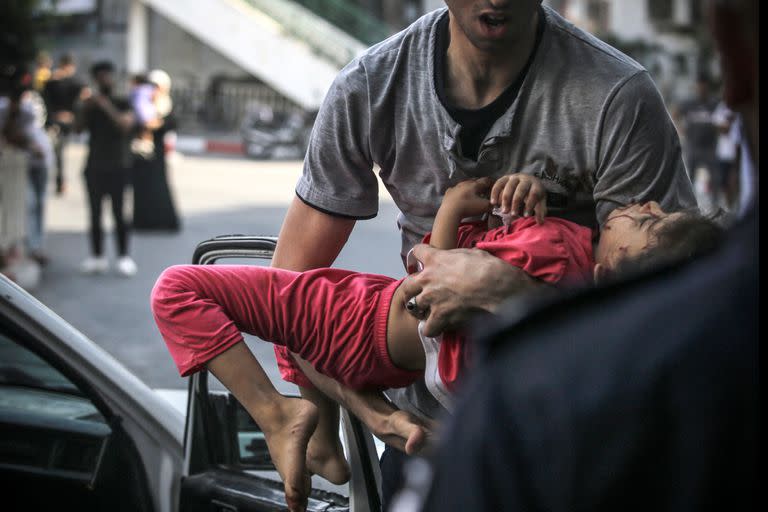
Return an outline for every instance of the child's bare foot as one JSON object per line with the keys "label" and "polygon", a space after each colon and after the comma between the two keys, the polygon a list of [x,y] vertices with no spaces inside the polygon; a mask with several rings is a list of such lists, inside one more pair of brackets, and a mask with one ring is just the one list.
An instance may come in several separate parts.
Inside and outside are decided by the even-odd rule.
{"label": "child's bare foot", "polygon": [[344,456],[343,449],[338,434],[338,430],[331,432],[325,432],[319,425],[314,435],[310,439],[307,452],[307,467],[312,474],[316,474],[337,485],[343,484],[349,481],[350,475],[350,468]]}
{"label": "child's bare foot", "polygon": [[285,398],[278,406],[279,410],[269,425],[260,425],[264,431],[268,447],[274,464],[284,483],[286,499],[289,510],[293,512],[301,512],[305,510],[311,486],[309,474],[306,463],[308,443],[318,423],[318,410],[310,401],[296,398]]}

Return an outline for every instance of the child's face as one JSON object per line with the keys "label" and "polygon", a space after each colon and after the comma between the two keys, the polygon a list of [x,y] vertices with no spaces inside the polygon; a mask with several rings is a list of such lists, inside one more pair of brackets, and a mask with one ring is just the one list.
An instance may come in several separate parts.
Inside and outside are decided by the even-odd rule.
{"label": "child's face", "polygon": [[683,214],[679,213],[665,213],[656,202],[639,203],[615,209],[608,217],[602,228],[599,241],[595,251],[595,262],[607,268],[614,268],[619,261],[628,257],[634,257],[647,249],[653,242],[655,238],[654,232],[664,224]]}

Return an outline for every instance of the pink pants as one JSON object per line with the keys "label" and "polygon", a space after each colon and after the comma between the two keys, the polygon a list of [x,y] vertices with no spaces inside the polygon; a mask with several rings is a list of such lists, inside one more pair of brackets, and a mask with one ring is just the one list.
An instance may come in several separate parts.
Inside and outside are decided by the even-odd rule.
{"label": "pink pants", "polygon": [[[400,281],[384,276],[325,268],[299,273],[269,267],[214,265],[173,266],[162,273],[152,292],[152,309],[157,324],[182,377],[203,369],[210,360],[243,340],[242,331],[287,348],[309,362],[320,372],[354,389],[380,389],[406,386],[422,376],[422,372],[402,370],[393,364],[387,351],[386,338],[387,318],[392,297]],[[304,386],[311,386],[309,380],[292,366],[280,368],[283,378]]]}

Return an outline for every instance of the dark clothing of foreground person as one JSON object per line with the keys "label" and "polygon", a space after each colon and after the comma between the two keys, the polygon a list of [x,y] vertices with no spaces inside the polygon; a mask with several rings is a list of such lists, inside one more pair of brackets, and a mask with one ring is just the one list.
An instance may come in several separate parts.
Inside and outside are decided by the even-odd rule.
{"label": "dark clothing of foreground person", "polygon": [[757,0],[713,0],[708,3],[708,23],[722,62],[723,100],[739,115],[742,131],[743,190],[752,193],[744,214],[718,249],[686,265],[662,270],[616,287],[584,292],[539,310],[521,321],[508,306],[497,327],[488,337],[491,353],[470,383],[437,452],[434,478],[420,485],[428,497],[425,510],[591,510],[646,510],[680,511],[756,509],[759,414],[758,338],[759,270],[759,201],[756,188],[759,165],[759,5]]}
{"label": "dark clothing of foreground person", "polygon": [[754,209],[732,232],[721,249],[691,265],[669,270],[621,287],[592,290],[540,310],[520,323],[502,323],[487,340],[490,348],[486,366],[468,383],[453,421],[435,462],[438,469],[425,510],[730,510],[755,499],[758,449],[758,283],[759,279],[758,210]]}

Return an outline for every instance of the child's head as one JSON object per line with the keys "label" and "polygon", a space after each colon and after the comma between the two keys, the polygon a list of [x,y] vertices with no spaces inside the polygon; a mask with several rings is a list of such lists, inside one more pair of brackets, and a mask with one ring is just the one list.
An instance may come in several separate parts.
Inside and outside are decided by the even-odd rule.
{"label": "child's head", "polygon": [[614,210],[603,225],[599,241],[595,250],[595,282],[602,282],[629,274],[642,272],[670,264],[688,260],[715,247],[721,239],[723,231],[716,223],[697,212],[685,212],[665,213],[655,201],[641,204],[634,204]]}

